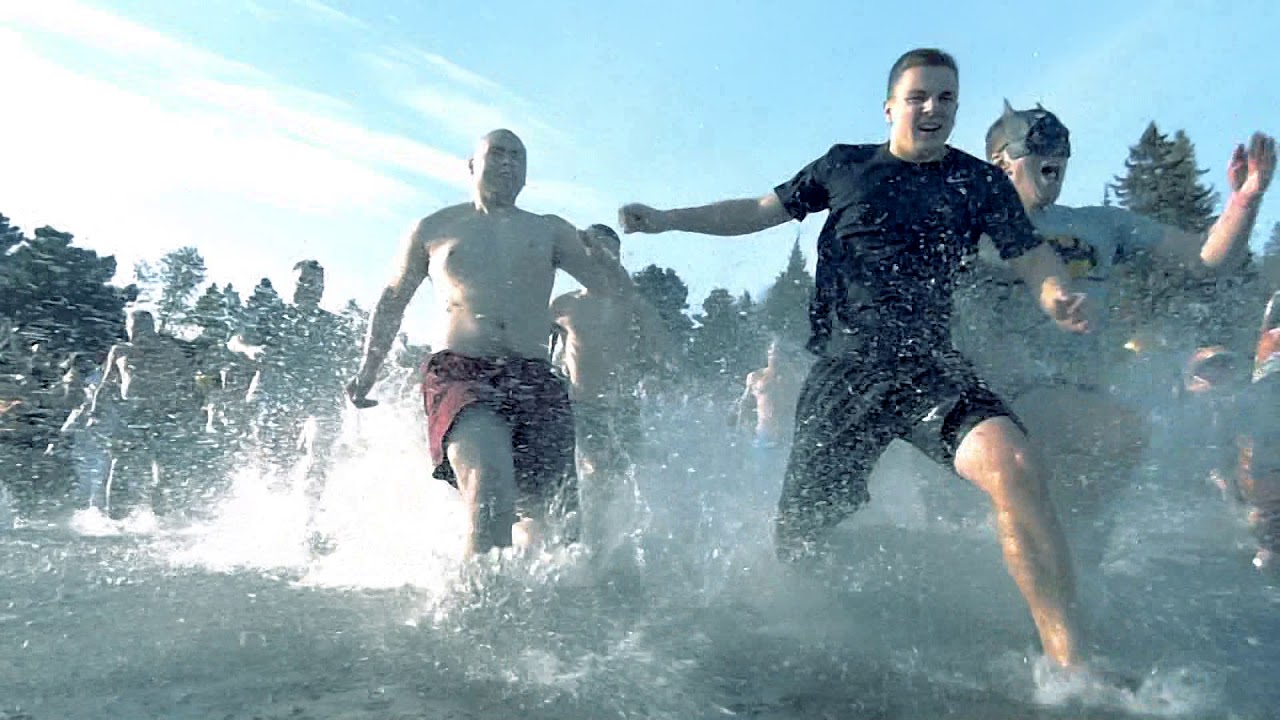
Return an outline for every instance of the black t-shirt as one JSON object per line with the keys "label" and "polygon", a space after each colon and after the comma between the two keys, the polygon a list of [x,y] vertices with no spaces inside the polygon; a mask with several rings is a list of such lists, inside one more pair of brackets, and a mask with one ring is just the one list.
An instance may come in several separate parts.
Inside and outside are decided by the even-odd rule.
{"label": "black t-shirt", "polygon": [[949,321],[954,283],[964,258],[976,252],[979,237],[986,233],[1005,260],[1017,257],[1040,243],[1013,187],[998,168],[951,147],[940,161],[915,164],[898,159],[883,145],[837,145],[774,190],[789,214],[800,221],[809,213],[831,210],[817,242],[816,292],[810,306],[812,337],[809,346],[816,353],[824,352],[833,330],[833,312],[843,332],[858,336],[858,345],[867,350],[881,349],[899,356],[932,353],[939,345],[950,347]]}

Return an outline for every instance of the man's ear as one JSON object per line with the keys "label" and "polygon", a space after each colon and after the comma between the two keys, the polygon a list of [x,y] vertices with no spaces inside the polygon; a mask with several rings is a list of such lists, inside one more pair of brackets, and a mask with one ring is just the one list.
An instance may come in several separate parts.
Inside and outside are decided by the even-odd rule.
{"label": "man's ear", "polygon": [[892,122],[892,115],[890,107],[890,101],[886,100],[884,104],[884,115],[886,123],[891,124]]}

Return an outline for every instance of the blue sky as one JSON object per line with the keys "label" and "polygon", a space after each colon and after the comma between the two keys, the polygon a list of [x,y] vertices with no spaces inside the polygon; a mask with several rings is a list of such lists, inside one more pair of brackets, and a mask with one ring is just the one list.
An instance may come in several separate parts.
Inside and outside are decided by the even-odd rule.
{"label": "blue sky", "polygon": [[[1042,101],[1072,128],[1074,153],[1062,202],[1093,205],[1149,120],[1190,133],[1210,180],[1220,191],[1229,150],[1255,129],[1280,133],[1280,89],[1269,78],[1280,11],[1269,2],[881,2],[717,0],[637,3],[281,0],[41,1],[0,3],[0,52],[8,106],[0,121],[6,168],[0,175],[0,211],[28,230],[46,223],[74,233],[88,246],[117,255],[122,267],[188,243],[201,248],[213,277],[247,291],[264,275],[286,288],[292,263],[312,256],[329,267],[329,305],[354,297],[367,306],[376,298],[407,230],[420,216],[466,198],[465,160],[476,137],[498,126],[512,127],[529,145],[530,184],[521,200],[527,209],[560,214],[579,225],[614,221],[617,205],[634,200],[667,207],[763,193],[837,142],[874,142],[886,137],[881,110],[886,70],[909,47],[935,45],[955,53],[961,65],[961,111],[952,144],[976,153],[1005,96],[1018,108]],[[674,268],[689,283],[694,306],[715,286],[758,293],[782,267],[797,232],[810,259],[820,217],[748,238],[712,239],[677,235],[624,237],[624,262],[634,270],[652,262]],[[416,338],[430,340],[426,288],[405,322]],[[1265,204],[1255,243],[1280,219],[1280,199]]]}

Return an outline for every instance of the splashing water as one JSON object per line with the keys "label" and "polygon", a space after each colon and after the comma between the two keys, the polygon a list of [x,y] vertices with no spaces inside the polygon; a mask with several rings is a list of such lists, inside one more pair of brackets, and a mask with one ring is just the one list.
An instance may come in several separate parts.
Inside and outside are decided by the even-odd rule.
{"label": "splashing water", "polygon": [[[27,528],[0,535],[5,551],[0,577],[12,597],[0,611],[0,686],[12,688],[0,710],[36,718],[163,717],[675,718],[948,717],[1264,717],[1276,698],[1259,679],[1276,666],[1276,595],[1229,562],[1212,528],[1217,514],[1187,488],[1137,483],[1116,512],[1122,517],[1107,563],[1086,578],[1107,592],[1096,619],[1108,662],[1143,679],[1135,692],[1049,672],[1031,646],[1031,624],[1003,566],[979,496],[900,445],[892,449],[872,479],[873,504],[835,533],[837,552],[819,577],[800,574],[775,562],[768,529],[785,458],[751,456],[745,447],[722,440],[723,415],[711,406],[651,407],[646,452],[604,509],[606,535],[591,545],[499,553],[460,563],[461,504],[448,486],[430,478],[418,408],[388,402],[353,418],[319,503],[310,501],[298,476],[272,477],[245,461],[229,475],[225,494],[186,521],[141,514],[116,522],[93,510],[78,512],[65,527]],[[309,535],[318,529],[329,541],[316,553]],[[1200,522],[1206,531],[1170,536]]]}

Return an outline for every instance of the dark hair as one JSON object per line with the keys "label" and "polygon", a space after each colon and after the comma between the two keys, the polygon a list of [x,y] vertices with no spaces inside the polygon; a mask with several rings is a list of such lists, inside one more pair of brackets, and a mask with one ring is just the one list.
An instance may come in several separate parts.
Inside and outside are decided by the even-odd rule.
{"label": "dark hair", "polygon": [[620,245],[621,241],[620,237],[614,229],[608,225],[604,224],[593,224],[586,229],[589,231],[594,231],[605,235]]}
{"label": "dark hair", "polygon": [[951,69],[958,76],[958,66],[953,56],[946,52],[936,48],[918,48],[909,51],[900,56],[891,68],[888,78],[886,98],[892,98],[894,89],[902,74],[908,70],[917,67],[943,67]]}
{"label": "dark hair", "polygon": [[292,269],[296,272],[317,272],[323,275],[324,273],[323,266],[317,261],[313,259],[298,261]]}

